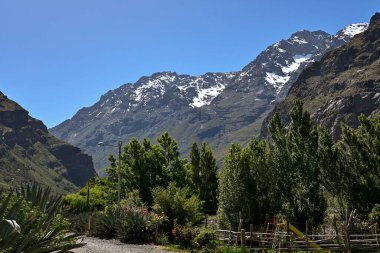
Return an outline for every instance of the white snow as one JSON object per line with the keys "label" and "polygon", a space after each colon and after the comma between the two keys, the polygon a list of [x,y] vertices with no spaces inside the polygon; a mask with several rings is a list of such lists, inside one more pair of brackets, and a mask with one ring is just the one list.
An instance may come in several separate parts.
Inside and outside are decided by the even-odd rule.
{"label": "white snow", "polygon": [[295,71],[299,68],[301,64],[308,61],[312,56],[312,54],[305,54],[303,55],[295,55],[291,58],[293,58],[290,63],[286,59],[285,63],[288,65],[284,66],[277,64],[281,67],[282,71],[285,75],[281,76],[274,73],[267,72],[266,75],[265,80],[275,88],[277,93],[279,93],[284,85],[286,83],[289,81],[290,77],[289,73],[291,73]]}
{"label": "white snow", "polygon": [[301,64],[309,60],[312,56],[312,54],[307,54],[305,55],[294,55],[293,58],[293,62],[289,64],[286,66],[282,66],[281,70],[282,68],[283,73],[287,74],[295,71],[299,68]]}
{"label": "white snow", "polygon": [[164,86],[163,82],[167,82],[173,80],[169,77],[160,77],[159,79],[151,80],[149,80],[146,84],[142,85],[135,90],[135,101],[139,102],[142,100],[143,96],[147,94],[148,91],[152,89],[159,92],[162,96],[164,92]]}
{"label": "white snow", "polygon": [[224,89],[225,87],[222,83],[218,83],[215,86],[207,88],[200,88],[199,85],[199,80],[194,82],[198,83],[197,84],[197,94],[193,99],[192,103],[188,104],[192,107],[201,107],[205,105],[209,105],[215,97],[219,95]]}
{"label": "white snow", "polygon": [[286,52],[287,51],[281,48],[278,48],[278,51],[282,53]]}
{"label": "white snow", "polygon": [[269,83],[275,88],[277,93],[279,93],[284,84],[289,81],[290,77],[291,76],[285,75],[287,76],[280,76],[274,73],[271,73],[267,72],[266,75],[265,80]]}
{"label": "white snow", "polygon": [[304,55],[294,55],[293,58],[296,63],[302,63],[310,59],[312,55],[313,54],[308,54]]}
{"label": "white snow", "polygon": [[292,41],[300,44],[307,44],[308,42],[303,39],[301,39],[297,36],[294,36],[292,39]]}
{"label": "white snow", "polygon": [[353,37],[354,36],[365,31],[368,27],[368,23],[355,23],[357,24],[352,24],[343,29],[342,32],[344,35]]}

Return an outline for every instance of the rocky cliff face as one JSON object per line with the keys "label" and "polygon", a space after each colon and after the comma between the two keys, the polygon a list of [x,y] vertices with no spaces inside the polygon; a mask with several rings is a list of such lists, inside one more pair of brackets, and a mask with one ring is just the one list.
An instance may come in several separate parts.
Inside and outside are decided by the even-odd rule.
{"label": "rocky cliff face", "polygon": [[131,137],[154,139],[164,131],[168,131],[179,143],[181,153],[186,155],[193,141],[207,141],[215,151],[216,156],[220,161],[226,152],[231,142],[247,143],[253,136],[258,135],[261,124],[264,118],[273,108],[276,103],[284,98],[292,84],[297,78],[302,70],[313,62],[319,60],[325,53],[346,43],[351,39],[353,35],[361,32],[367,28],[367,24],[354,24],[340,31],[334,36],[322,31],[312,32],[305,30],[294,33],[287,39],[271,45],[240,71],[228,73],[209,73],[199,76],[180,75],[174,72],[160,72],[148,77],[143,77],[133,84],[126,84],[103,95],[97,103],[90,107],[81,109],[72,118],[49,130],[57,137],[78,146],[93,156],[96,169],[100,172],[107,164],[107,157],[109,153],[116,153],[115,149],[97,146],[97,142],[105,142],[111,144],[115,144],[120,140],[126,143]]}
{"label": "rocky cliff face", "polygon": [[79,186],[83,186],[88,179],[96,175],[93,166],[91,157],[81,152],[79,149],[61,141],[49,134],[45,125],[40,121],[30,117],[27,111],[0,92],[0,186],[10,187],[11,186],[18,187],[23,184],[35,181],[43,185],[51,186],[57,192],[63,193],[74,190]]}
{"label": "rocky cliff face", "polygon": [[313,119],[318,123],[329,129],[334,138],[340,136],[340,128],[342,123],[348,124],[356,127],[358,123],[357,116],[363,114],[370,116],[380,113],[380,13],[376,13],[371,19],[369,27],[366,31],[355,36],[348,44],[341,47],[326,54],[320,61],[316,62],[302,72],[299,77],[290,90],[285,100],[277,105],[274,110],[264,122],[261,133],[264,137],[268,135],[267,125],[274,112],[279,113],[285,124],[289,124],[290,119],[287,114],[296,99],[304,101],[305,107],[312,115]]}

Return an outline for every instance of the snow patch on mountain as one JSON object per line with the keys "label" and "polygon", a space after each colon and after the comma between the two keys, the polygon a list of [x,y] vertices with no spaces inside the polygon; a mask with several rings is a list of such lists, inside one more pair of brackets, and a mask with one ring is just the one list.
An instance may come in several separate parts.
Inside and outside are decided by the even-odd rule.
{"label": "snow patch on mountain", "polygon": [[294,36],[291,41],[292,42],[294,42],[300,44],[306,44],[310,42],[305,41],[307,40],[301,39],[297,36]]}
{"label": "snow patch on mountain", "polygon": [[291,76],[285,75],[287,76],[281,76],[274,73],[271,73],[267,72],[266,75],[265,80],[275,88],[277,94],[278,93],[279,93],[281,89],[284,85],[285,83],[289,81],[290,77]]}
{"label": "snow patch on mountain", "polygon": [[365,31],[368,27],[368,23],[355,23],[357,24],[352,24],[343,29],[342,32],[344,35],[352,37],[356,35]]}
{"label": "snow patch on mountain", "polygon": [[194,108],[195,107],[201,107],[205,105],[209,105],[215,97],[216,97],[223,91],[225,87],[226,86],[221,83],[216,84],[218,85],[209,88],[199,89],[197,86],[197,96],[194,97],[192,103],[190,103],[190,106]]}

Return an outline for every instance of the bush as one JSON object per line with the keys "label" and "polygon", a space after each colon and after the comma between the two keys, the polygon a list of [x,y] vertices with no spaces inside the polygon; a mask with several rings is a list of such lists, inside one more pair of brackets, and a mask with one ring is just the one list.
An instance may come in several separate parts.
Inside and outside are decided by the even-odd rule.
{"label": "bush", "polygon": [[131,243],[145,243],[151,241],[152,237],[152,229],[150,225],[150,213],[144,208],[140,207],[128,206],[124,206],[121,211],[121,215],[120,226],[117,232],[117,236],[122,242]]}
{"label": "bush", "polygon": [[380,227],[380,204],[375,204],[375,206],[372,210],[368,217],[369,217],[369,220],[375,224],[379,227]]}
{"label": "bush", "polygon": [[71,224],[71,230],[74,232],[80,233],[84,233],[88,232],[90,213],[86,212],[85,213],[73,214],[72,213],[68,214],[66,212],[65,217],[66,217],[70,220]]}
{"label": "bush", "polygon": [[213,249],[216,247],[215,240],[217,239],[215,231],[212,229],[207,228],[202,230],[201,230],[198,235],[194,238],[194,244],[196,247],[201,249],[202,248]]}
{"label": "bush", "polygon": [[[94,178],[89,180],[85,186],[79,191],[77,193],[69,194],[64,198],[64,204],[66,209],[74,213],[79,213],[91,211],[101,211],[105,210],[107,206],[109,206],[113,203],[113,199],[117,196],[115,190],[111,184],[107,179],[103,178]],[[90,190],[90,194],[88,197],[88,185]],[[88,198],[89,202],[86,202]]]}
{"label": "bush", "polygon": [[98,213],[94,214],[91,220],[92,220],[92,224],[90,233],[92,236],[96,236],[102,238],[108,239],[115,238],[120,227],[120,225],[121,217],[120,212],[115,209],[110,209],[102,213]]}
{"label": "bush", "polygon": [[223,247],[219,248],[214,252],[218,253],[247,253],[250,251],[247,248],[243,247],[234,247],[226,246],[228,247]]}
{"label": "bush", "polygon": [[153,198],[154,202],[153,209],[156,213],[164,213],[167,217],[167,223],[168,229],[173,228],[174,224],[182,226],[187,225],[191,226],[192,225],[198,224],[202,221],[204,217],[202,211],[201,213],[202,201],[195,195],[190,195],[187,188],[181,188],[177,187],[174,183],[170,183],[166,189],[162,187],[157,187],[153,189]]}
{"label": "bush", "polygon": [[189,248],[193,245],[193,241],[196,236],[199,232],[199,229],[194,227],[189,226],[185,226],[177,225],[173,228],[172,233],[172,234],[176,242],[177,243],[183,247],[188,248]]}

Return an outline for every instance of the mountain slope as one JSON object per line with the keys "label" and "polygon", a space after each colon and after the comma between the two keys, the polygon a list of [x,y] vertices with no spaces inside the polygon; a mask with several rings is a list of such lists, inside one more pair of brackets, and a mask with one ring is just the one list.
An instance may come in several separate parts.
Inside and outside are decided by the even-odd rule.
{"label": "mountain slope", "polygon": [[337,138],[340,134],[340,127],[343,122],[354,127],[358,125],[358,121],[357,116],[361,114],[368,116],[372,116],[380,113],[380,13],[376,13],[371,19],[368,29],[364,32],[354,37],[348,44],[326,54],[321,61],[316,62],[304,70],[290,90],[285,100],[277,105],[274,110],[265,121],[262,128],[261,135],[268,136],[268,131],[267,126],[271,117],[275,112],[279,113],[286,126],[290,120],[287,114],[295,100],[302,100],[306,109],[311,113],[314,120],[327,128]]}
{"label": "mountain slope", "polygon": [[79,186],[83,186],[87,180],[96,174],[93,168],[93,164],[90,156],[84,154],[79,149],[61,141],[48,133],[46,126],[40,121],[29,116],[26,110],[0,92],[0,187],[18,187],[22,184],[33,182],[52,187],[54,191],[62,193],[73,191]]}
{"label": "mountain slope", "polygon": [[366,29],[367,24],[357,24],[346,28],[334,35],[319,31],[312,32],[304,30],[294,33],[289,39],[281,41],[270,46],[255,59],[240,71],[228,73],[207,73],[197,77],[186,75],[179,75],[174,72],[160,72],[148,77],[143,77],[133,84],[126,84],[103,95],[97,103],[90,107],[81,109],[72,118],[49,130],[57,137],[80,147],[93,156],[96,169],[100,172],[107,163],[107,154],[116,152],[115,149],[96,146],[98,142],[106,142],[110,144],[115,144],[120,140],[126,142],[133,137],[140,139],[145,137],[154,139],[164,131],[168,131],[179,143],[182,154],[187,153],[193,140],[206,141],[215,149],[218,160],[222,158],[231,142],[238,142],[244,144],[255,135],[259,133],[261,122],[278,101],[282,100],[291,85],[297,78],[302,69],[319,59],[328,51],[344,44],[351,39],[353,35]]}

